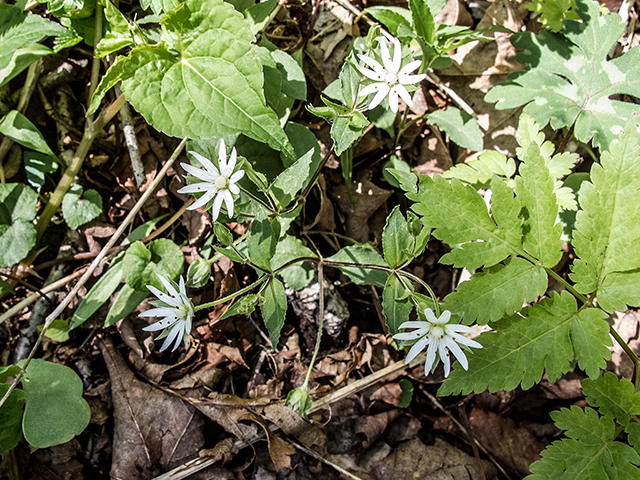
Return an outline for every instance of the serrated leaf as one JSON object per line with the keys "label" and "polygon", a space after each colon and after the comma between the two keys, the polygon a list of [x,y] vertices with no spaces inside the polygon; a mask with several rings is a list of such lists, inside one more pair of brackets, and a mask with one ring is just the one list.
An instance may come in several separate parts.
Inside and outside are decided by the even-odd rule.
{"label": "serrated leaf", "polygon": [[277,346],[280,338],[280,332],[285,322],[287,307],[287,297],[282,283],[273,277],[262,294],[264,301],[260,308],[265,326],[267,328],[274,350]]}
{"label": "serrated leaf", "polygon": [[488,183],[495,174],[509,180],[515,174],[516,168],[514,160],[499,152],[495,151],[488,151],[481,154],[478,158],[467,163],[460,163],[443,173],[443,177],[449,179],[457,178],[463,182],[480,186]]}
{"label": "serrated leaf", "polygon": [[444,110],[437,110],[428,115],[429,122],[436,125],[449,136],[451,140],[459,146],[474,151],[479,151],[483,149],[483,136],[476,119],[467,113],[455,107],[449,107]]}
{"label": "serrated leaf", "polygon": [[534,474],[526,478],[533,480],[568,478],[579,480],[637,478],[640,472],[636,466],[640,464],[640,455],[627,445],[615,441],[615,424],[611,419],[599,417],[595,410],[588,408],[583,409],[573,406],[569,409],[551,412],[551,416],[558,427],[567,430],[566,435],[571,439],[556,441],[541,453],[542,459],[532,464],[529,470]]}
{"label": "serrated leaf", "polygon": [[177,0],[141,0],[140,4],[143,10],[145,10],[150,7],[156,15],[160,15],[166,12],[168,12],[174,9],[180,5],[180,2]]}
{"label": "serrated leaf", "polygon": [[[640,187],[640,172],[637,167],[640,160],[640,150],[635,125],[631,122],[618,141],[612,143],[611,150],[603,153],[600,164],[594,163],[591,170],[590,182],[584,181],[580,189],[579,198],[581,209],[576,216],[576,227],[573,233],[573,246],[580,259],[573,262],[570,278],[576,283],[575,288],[582,293],[590,293],[599,288],[610,273],[630,271],[637,268],[640,263],[640,203],[636,200]],[[607,299],[605,292],[605,304]]]}
{"label": "serrated leaf", "polygon": [[2,3],[0,7],[0,88],[7,83],[39,58],[53,53],[52,49],[37,43],[45,36],[66,36],[71,33],[62,26],[37,15],[24,11],[19,6]]}
{"label": "serrated leaf", "polygon": [[0,267],[6,267],[11,266],[22,260],[36,243],[36,230],[32,222],[36,214],[37,195],[30,187],[17,183],[0,184]]}
{"label": "serrated leaf", "polygon": [[508,317],[491,325],[499,333],[484,333],[478,341],[485,347],[469,358],[469,372],[455,368],[439,390],[438,395],[448,395],[461,393],[480,392],[488,388],[492,393],[500,389],[512,390],[519,386],[526,390],[539,381],[545,371],[551,384],[569,370],[575,357],[580,367],[592,378],[597,377],[611,355],[607,346],[611,344],[606,314],[601,310],[593,308],[578,310],[575,298],[566,291],[560,295],[555,292],[535,305],[524,308],[520,314]]}
{"label": "serrated leaf", "polygon": [[356,111],[347,116],[342,116],[335,119],[330,131],[331,137],[335,144],[335,149],[336,155],[340,155],[344,152],[356,142],[364,132],[370,123],[360,111]]}
{"label": "serrated leaf", "polygon": [[640,78],[633,72],[640,61],[640,48],[633,48],[618,58],[607,60],[608,53],[626,29],[618,14],[612,13],[601,16],[599,3],[591,0],[578,0],[576,10],[582,20],[564,20],[564,35],[554,34],[544,29],[537,36],[529,32],[512,35],[511,42],[520,52],[516,57],[517,61],[525,65],[526,71],[513,73],[508,81],[491,89],[484,98],[488,102],[495,102],[498,109],[514,108],[526,104],[523,111],[544,127],[549,122],[554,129],[575,125],[574,135],[579,140],[585,142],[592,138],[595,145],[601,148],[608,148],[610,142],[640,110],[639,106],[610,98],[614,95],[625,94],[640,97]]}
{"label": "serrated leaf", "polygon": [[556,223],[558,208],[555,195],[553,194],[554,184],[537,144],[532,142],[522,160],[525,162],[519,168],[520,175],[516,178],[516,193],[521,202],[524,209],[524,233],[523,246],[526,251],[541,262],[545,266],[551,268],[557,264],[562,256],[562,245],[560,238],[562,231],[562,226]]}
{"label": "serrated leaf", "polygon": [[92,12],[95,7],[95,0],[39,0],[39,3],[46,3],[49,11],[57,17],[66,16],[81,18],[85,18],[91,15]]}
{"label": "serrated leaf", "polygon": [[23,146],[56,159],[56,156],[48,145],[40,132],[34,124],[17,110],[12,110],[1,119],[0,124],[0,133],[13,140]]}
{"label": "serrated leaf", "polygon": [[[459,180],[453,179],[450,184],[446,179],[436,175],[433,179],[421,175],[418,194],[407,193],[408,198],[417,202],[411,208],[423,218],[423,223],[435,229],[432,235],[455,248],[440,260],[444,263],[450,263],[457,267],[465,267],[472,271],[483,266],[491,266],[514,254],[518,254],[522,249],[520,236],[513,236],[513,226],[518,218],[513,218],[498,226],[495,222],[502,217],[491,218],[484,200],[474,188],[465,186]],[[511,212],[517,201],[514,197],[510,201],[505,194],[502,198],[508,203],[503,210]]]}
{"label": "serrated leaf", "polygon": [[410,257],[411,250],[413,246],[413,237],[409,231],[407,223],[397,205],[388,216],[382,235],[382,241],[384,257],[388,265],[392,268],[397,268],[406,262]]}
{"label": "serrated leaf", "polygon": [[[374,265],[386,267],[386,263],[375,249],[367,245],[356,245],[345,247],[335,254],[326,260],[337,262],[353,263],[363,265]],[[359,285],[372,285],[384,287],[389,274],[385,271],[370,269],[363,267],[333,265],[350,278],[350,280]]]}
{"label": "serrated leaf", "polygon": [[118,56],[115,61],[100,80],[98,86],[94,92],[87,113],[88,116],[93,115],[99,107],[106,93],[118,83],[122,78],[125,64],[127,60],[126,57]]}
{"label": "serrated leaf", "polygon": [[73,330],[81,325],[97,311],[107,301],[119,286],[123,276],[122,263],[121,261],[111,267],[103,274],[89,291],[75,311],[69,326],[69,330]]}
{"label": "serrated leaf", "polygon": [[[382,292],[382,308],[385,318],[385,322],[390,334],[394,335],[399,332],[399,326],[408,320],[411,313],[414,307],[413,303],[409,297],[408,292],[395,274],[390,274]],[[410,288],[412,287],[406,278],[403,282]]]}
{"label": "serrated leaf", "polygon": [[148,247],[139,241],[133,243],[127,250],[122,262],[125,281],[131,288],[140,292],[148,292],[147,285],[152,285],[160,289],[164,288],[157,276],[158,273],[171,281],[183,272],[184,258],[180,247],[170,240],[161,238],[149,242]]}
{"label": "serrated leaf", "polygon": [[611,273],[605,277],[598,291],[598,305],[606,311],[611,312],[615,310],[624,311],[627,309],[627,305],[635,307],[640,306],[640,270],[637,269],[629,272],[617,272]]}
{"label": "serrated leaf", "polygon": [[[45,448],[66,442],[82,432],[89,423],[91,415],[89,406],[82,396],[83,388],[81,379],[71,368],[39,359],[33,359],[26,368],[22,384],[27,396],[23,420],[23,432],[26,440],[33,446],[39,448]],[[23,360],[17,365],[22,366]]]}
{"label": "serrated leaf", "polygon": [[310,173],[310,168],[313,158],[314,150],[309,150],[308,152],[276,177],[270,188],[276,199],[283,208],[288,206],[295,198],[299,191],[304,187]]}
{"label": "serrated leaf", "polygon": [[248,25],[241,15],[230,5],[221,0],[189,0],[163,18],[162,25],[169,34],[168,43],[162,42],[156,45],[140,45],[133,49],[124,67],[122,87],[128,99],[153,127],[173,136],[197,138],[218,137],[242,133],[294,158],[294,152],[274,112],[267,106],[264,99],[262,66],[251,46],[254,38]]}
{"label": "serrated leaf", "polygon": [[[22,436],[22,422],[24,405],[26,400],[26,393],[20,389],[14,389],[0,409],[0,425],[2,425],[2,429],[0,429],[0,453],[11,450],[17,446]],[[0,383],[0,398],[4,397],[10,386],[9,384],[4,383]]]}
{"label": "serrated leaf", "polygon": [[617,422],[623,425],[627,425],[630,420],[630,415],[636,415],[640,414],[640,393],[634,392],[634,387],[632,383],[624,378],[619,378],[611,372],[606,372],[596,380],[584,379],[582,383],[583,392],[589,404],[597,408],[600,414],[606,416],[616,419]]}
{"label": "serrated leaf", "polygon": [[547,275],[544,269],[518,257],[506,259],[505,265],[497,265],[487,268],[483,272],[474,274],[469,281],[462,282],[455,291],[446,296],[444,300],[445,308],[452,312],[462,314],[464,324],[470,324],[477,320],[480,325],[500,320],[504,315],[511,315],[521,310],[524,302],[531,302],[546,291],[548,282]]}
{"label": "serrated leaf", "polygon": [[106,316],[103,328],[108,328],[115,324],[135,310],[140,304],[149,294],[148,290],[142,291],[135,290],[125,283],[118,293]]}
{"label": "serrated leaf", "polygon": [[92,189],[83,192],[83,188],[76,184],[71,187],[64,197],[62,203],[62,211],[66,222],[71,229],[75,229],[84,224],[94,219],[102,213],[103,204],[102,203],[102,198],[98,192]]}
{"label": "serrated leaf", "polygon": [[105,0],[105,5],[104,14],[109,26],[103,37],[97,45],[95,54],[96,58],[103,58],[108,55],[126,47],[134,47],[136,43],[133,36],[130,33],[129,21],[109,0]]}

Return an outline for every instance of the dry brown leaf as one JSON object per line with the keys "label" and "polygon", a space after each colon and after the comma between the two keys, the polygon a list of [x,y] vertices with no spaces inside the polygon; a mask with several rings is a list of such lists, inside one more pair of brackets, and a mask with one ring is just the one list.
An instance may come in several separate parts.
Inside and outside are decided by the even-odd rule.
{"label": "dry brown leaf", "polygon": [[180,398],[166,393],[148,384],[139,381],[129,369],[109,338],[98,342],[107,366],[111,380],[114,411],[114,430],[111,478],[127,480],[147,479],[181,464],[190,459],[196,457],[204,442],[203,430],[204,418],[195,408]]}

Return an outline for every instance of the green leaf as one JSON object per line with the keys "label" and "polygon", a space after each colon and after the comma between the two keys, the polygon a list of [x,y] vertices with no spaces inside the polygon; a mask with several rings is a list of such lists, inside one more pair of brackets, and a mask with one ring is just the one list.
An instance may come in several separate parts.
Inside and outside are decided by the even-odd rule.
{"label": "green leaf", "polygon": [[142,291],[138,291],[125,284],[119,292],[110,308],[105,320],[103,328],[107,328],[113,325],[134,311],[149,294],[148,290]]}
{"label": "green leaf", "polygon": [[213,226],[215,235],[222,244],[228,246],[233,244],[233,236],[230,230],[223,224],[219,222],[214,222]]}
{"label": "green leaf", "polygon": [[537,144],[531,143],[526,154],[522,159],[525,163],[520,166],[519,171],[520,175],[516,178],[516,193],[521,202],[524,209],[524,237],[523,246],[526,251],[540,261],[545,266],[551,268],[557,264],[562,256],[562,243],[560,239],[562,232],[562,225],[556,222],[558,207],[554,193],[554,184]]}
{"label": "green leaf", "polygon": [[310,174],[310,168],[313,158],[314,150],[309,150],[307,153],[277,176],[270,187],[270,189],[281,207],[287,207],[295,198],[298,193],[304,186]]}
{"label": "green leaf", "polygon": [[143,292],[148,292],[146,285],[152,285],[160,289],[164,288],[156,275],[159,274],[170,280],[174,280],[183,270],[184,257],[179,246],[169,239],[158,239],[150,242],[148,248],[140,241],[133,243],[127,250],[122,262],[125,281],[132,289]]}
{"label": "green leaf", "polygon": [[75,311],[69,326],[69,330],[73,330],[81,325],[95,313],[112,295],[120,284],[123,276],[123,261],[114,264],[103,274],[89,291]]}
{"label": "green leaf", "polygon": [[18,75],[32,63],[42,57],[54,53],[51,49],[37,43],[45,36],[65,36],[71,34],[67,29],[40,16],[22,10],[19,6],[2,3],[0,7],[0,88]]}
{"label": "green leaf", "polygon": [[245,19],[250,25],[252,33],[256,35],[264,28],[268,21],[271,13],[277,5],[277,0],[266,0],[264,1],[250,6],[250,7],[243,11]]}
{"label": "green leaf", "polygon": [[350,61],[355,61],[353,54],[343,65],[339,75],[341,100],[345,103],[350,110],[357,105],[358,93],[361,81],[360,75]]}
{"label": "green leaf", "polygon": [[36,230],[32,222],[36,215],[37,194],[30,188],[17,182],[9,184],[0,184],[0,267],[6,267],[11,266],[24,259],[36,242]]}
{"label": "green leaf", "polygon": [[[89,423],[91,415],[89,406],[82,396],[83,390],[82,381],[72,369],[66,366],[33,358],[26,369],[22,383],[27,396],[23,420],[23,434],[31,446],[38,448],[45,448],[67,442],[84,430]],[[23,360],[17,365],[22,366]]]}
{"label": "green leaf", "polygon": [[458,180],[454,179],[450,182],[439,176],[429,177],[421,175],[418,194],[407,193],[408,198],[417,202],[411,208],[423,218],[423,223],[435,229],[432,235],[455,248],[442,258],[441,262],[474,270],[484,265],[488,267],[522,251],[521,235],[515,227],[520,220],[518,214],[520,209],[519,202],[498,177],[494,177],[494,188],[500,191],[498,201],[494,200],[492,209],[497,209],[501,213],[491,218],[483,198],[474,188],[465,186]]}
{"label": "green leaf", "polygon": [[99,216],[103,207],[102,198],[98,192],[92,189],[88,190],[83,193],[83,188],[76,184],[71,187],[63,199],[62,204],[62,211],[66,222],[71,229],[75,229]]}
{"label": "green leaf", "polygon": [[436,35],[434,17],[426,0],[410,0],[409,5],[412,15],[413,26],[416,33],[426,41],[429,45],[433,45],[436,41]]}
{"label": "green leaf", "polygon": [[[576,228],[573,234],[573,244],[576,253],[581,259],[574,261],[570,277],[576,283],[575,288],[582,293],[590,293],[600,288],[610,273],[635,270],[640,264],[640,205],[637,201],[637,196],[640,189],[640,172],[637,167],[640,160],[640,151],[635,125],[631,122],[618,141],[612,143],[611,150],[603,153],[600,164],[594,163],[591,169],[590,182],[583,182],[578,196],[581,208],[576,217]],[[616,302],[615,298],[608,297],[605,288],[605,304],[609,307]],[[615,287],[621,277],[612,276],[609,285]]]}
{"label": "green leaf", "polygon": [[388,28],[390,33],[395,36],[398,36],[398,27],[402,24],[410,28],[412,24],[412,18],[411,11],[405,8],[392,6],[374,6],[366,9],[364,13],[371,15],[374,19],[383,24]]}
{"label": "green leaf", "polygon": [[369,122],[361,112],[356,111],[351,114],[346,116],[342,116],[335,119],[330,131],[332,140],[334,141],[336,155],[340,155],[355,143],[369,126]]}
{"label": "green leaf", "polygon": [[499,152],[495,151],[488,151],[481,154],[478,158],[467,163],[460,163],[443,173],[443,177],[449,179],[457,178],[463,182],[479,186],[483,186],[488,185],[494,174],[509,180],[515,174],[516,168],[514,160]]}
{"label": "green leaf", "polygon": [[588,408],[582,409],[576,406],[550,413],[559,428],[567,430],[566,435],[570,438],[556,441],[541,453],[542,459],[532,464],[529,470],[534,474],[526,478],[530,480],[538,480],[563,478],[580,480],[601,479],[609,479],[613,480],[638,478],[640,472],[637,467],[640,463],[640,455],[628,445],[615,441],[615,424],[610,418],[599,417],[595,410]]}
{"label": "green leaf", "polygon": [[35,125],[17,110],[12,110],[0,120],[0,133],[13,140],[23,146],[56,159],[56,156],[50,148],[42,135]]}
{"label": "green leaf", "polygon": [[228,258],[232,261],[236,263],[242,263],[240,264],[246,263],[246,260],[244,259],[240,256],[232,249],[223,247],[215,246],[214,249],[217,252],[223,255]]}
{"label": "green leaf", "polygon": [[274,271],[277,271],[282,276],[286,284],[295,290],[300,290],[306,287],[313,281],[315,274],[315,269],[310,262],[300,262],[280,271],[278,271],[284,265],[297,259],[306,257],[311,258],[317,258],[316,254],[302,243],[304,242],[290,235],[286,235],[278,241],[275,254],[271,260],[271,265]]}
{"label": "green leaf", "polygon": [[398,404],[398,408],[407,408],[410,404],[413,396],[414,390],[413,385],[410,380],[404,378],[399,380],[399,384],[402,391],[402,395],[400,403]]}
{"label": "green leaf", "polygon": [[611,312],[615,310],[624,311],[627,309],[627,305],[636,307],[640,305],[640,270],[637,269],[629,272],[617,272],[611,273],[605,277],[598,291],[598,305],[606,311]]}
{"label": "green leaf", "polygon": [[[356,245],[345,247],[335,254],[327,259],[334,262],[338,262],[353,263],[363,265],[374,265],[386,267],[386,263],[375,249],[368,245]],[[389,273],[385,271],[353,266],[333,266],[338,269],[349,277],[351,281],[359,285],[373,285],[383,287],[385,286]]]}
{"label": "green leaf", "polygon": [[97,45],[95,54],[96,58],[103,58],[108,55],[116,52],[126,47],[133,47],[137,44],[130,32],[130,25],[129,21],[109,0],[105,0],[105,5],[104,14],[109,26],[103,37]]}
{"label": "green leaf", "polygon": [[212,261],[205,259],[198,259],[193,261],[189,267],[187,273],[186,285],[190,287],[197,288],[202,287],[207,284],[210,278],[211,274]]}
{"label": "green leaf", "polygon": [[19,373],[21,369],[17,366],[13,365],[9,365],[9,366],[0,367],[0,384],[2,384],[6,382],[9,376],[10,377],[16,377]]}
{"label": "green leaf", "polygon": [[521,310],[524,302],[531,302],[546,291],[548,280],[544,268],[536,266],[525,260],[517,257],[505,260],[505,265],[497,265],[487,268],[483,272],[474,274],[469,281],[462,282],[455,291],[446,296],[444,300],[445,308],[452,312],[461,314],[465,324],[470,324],[477,320],[480,325],[500,320],[504,315],[511,315]]}
{"label": "green leaf", "polygon": [[267,271],[272,271],[271,260],[276,251],[276,247],[279,236],[279,229],[276,221],[273,222],[263,214],[260,216],[256,216],[251,224],[247,241],[249,259],[257,266]]}
{"label": "green leaf", "polygon": [[275,114],[264,102],[262,66],[251,46],[254,39],[249,26],[240,14],[230,5],[221,0],[189,0],[163,18],[162,25],[168,35],[167,41],[154,45],[140,45],[133,49],[124,67],[122,87],[128,99],[153,127],[173,136],[197,138],[218,137],[242,133],[294,158],[293,150]]}
{"label": "green leaf", "polygon": [[[68,322],[64,320],[60,319],[55,319],[50,325],[46,331],[45,336],[57,342],[63,343],[69,340],[69,335],[70,327]],[[38,331],[42,331],[43,325],[38,326]]]}
{"label": "green leaf", "polygon": [[[386,322],[385,322],[390,334],[394,335],[399,332],[399,326],[408,320],[414,306],[407,291],[395,274],[390,274],[388,278],[383,290],[382,299],[382,308]],[[412,287],[406,278],[403,282],[410,288]]]}
{"label": "green leaf", "polygon": [[106,93],[118,83],[121,81],[124,71],[124,67],[127,60],[125,57],[117,56],[115,61],[100,80],[98,86],[93,94],[87,113],[87,116],[93,115],[99,107]]}
{"label": "green leaf", "polygon": [[179,6],[181,2],[177,0],[141,0],[140,4],[143,10],[145,10],[150,7],[156,15],[160,15],[164,13],[172,10]]}
{"label": "green leaf", "polygon": [[578,310],[575,298],[566,291],[560,295],[552,291],[550,297],[542,300],[537,304],[523,309],[521,313],[492,324],[497,333],[484,333],[478,340],[484,348],[473,352],[469,359],[469,371],[454,369],[439,391],[438,395],[448,395],[461,393],[480,392],[488,388],[492,393],[502,388],[508,391],[520,386],[525,390],[539,382],[545,370],[551,384],[570,369],[575,356],[580,367],[592,378],[596,378],[611,357],[608,347],[611,343],[606,315],[602,310],[591,308]]}
{"label": "green leaf", "polygon": [[15,293],[13,287],[7,282],[3,280],[0,280],[0,293],[3,294],[7,293],[9,294],[13,294]]}
{"label": "green leaf", "polygon": [[397,205],[388,216],[382,235],[382,241],[384,257],[388,265],[392,268],[397,268],[404,264],[411,256],[414,239],[409,230],[407,223]]}
{"label": "green leaf", "polygon": [[49,11],[57,17],[68,16],[82,18],[90,16],[95,6],[95,0],[37,0],[41,3],[46,3]]}
{"label": "green leaf", "polygon": [[[24,405],[26,400],[26,395],[24,391],[19,389],[14,389],[0,409],[0,425],[2,425],[2,429],[0,429],[0,453],[11,450],[17,446],[22,436],[22,422]],[[4,397],[10,386],[9,384],[4,383],[0,383],[0,398]]]}
{"label": "green leaf", "polygon": [[280,333],[285,321],[287,308],[287,297],[282,282],[273,277],[262,294],[264,301],[260,308],[265,326],[267,328],[274,350],[277,346],[280,338]]}
{"label": "green leaf", "polygon": [[634,72],[640,61],[640,48],[633,48],[621,56],[609,61],[606,56],[626,29],[618,14],[612,13],[601,16],[599,3],[591,0],[577,0],[576,5],[581,20],[564,20],[564,36],[543,30],[537,36],[528,31],[511,36],[511,43],[519,50],[516,60],[525,65],[526,70],[511,75],[508,81],[492,88],[485,97],[486,102],[498,102],[495,108],[502,109],[518,107],[526,104],[523,111],[544,127],[549,122],[554,129],[575,125],[574,135],[579,140],[585,142],[592,138],[595,146],[607,149],[610,142],[640,110],[639,106],[610,98],[615,95],[623,94],[640,97],[640,79]]}
{"label": "green leaf", "polygon": [[527,9],[540,15],[536,19],[544,26],[553,32],[559,32],[562,28],[562,21],[565,19],[579,19],[575,9],[576,6],[574,0],[533,0],[532,2],[522,5]]}
{"label": "green leaf", "polygon": [[611,372],[606,372],[594,381],[589,379],[584,379],[582,382],[583,393],[587,398],[589,404],[599,409],[600,414],[613,418],[619,423],[626,426],[630,420],[630,414],[635,415],[640,414],[640,393],[635,393],[633,384],[625,378],[619,378]]}
{"label": "green leaf", "polygon": [[45,174],[55,172],[58,168],[57,159],[51,157],[51,156],[42,154],[28,150],[24,150],[23,154],[25,171],[26,172],[27,180],[32,186],[38,190],[45,184]]}
{"label": "green leaf", "polygon": [[[293,57],[287,53],[281,50],[273,50],[271,54],[281,74],[281,86],[282,92],[292,98],[302,100],[306,100],[307,92],[306,78],[301,67]],[[278,2],[274,0],[274,4]]]}
{"label": "green leaf", "polygon": [[237,299],[226,311],[219,319],[218,321],[237,315],[247,316],[254,312],[255,308],[258,304],[260,299],[257,295],[252,294],[248,294]]}

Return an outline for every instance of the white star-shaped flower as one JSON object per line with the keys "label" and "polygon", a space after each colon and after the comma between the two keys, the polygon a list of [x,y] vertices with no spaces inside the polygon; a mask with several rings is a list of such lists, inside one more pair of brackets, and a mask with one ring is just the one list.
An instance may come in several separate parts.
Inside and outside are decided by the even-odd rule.
{"label": "white star-shaped flower", "polygon": [[463,351],[458,344],[459,343],[469,347],[482,348],[481,344],[458,333],[463,332],[476,333],[471,327],[459,324],[447,325],[451,318],[451,312],[446,310],[441,314],[440,318],[436,318],[435,313],[430,309],[425,309],[424,314],[427,321],[407,321],[400,325],[399,329],[416,329],[410,332],[400,333],[393,336],[394,339],[407,341],[418,340],[411,348],[407,355],[405,363],[410,363],[427,346],[427,354],[425,366],[425,376],[429,375],[438,353],[444,365],[445,377],[450,374],[450,353],[453,353],[464,369],[468,371],[468,361]]}
{"label": "white star-shaped flower", "polygon": [[233,194],[239,194],[240,190],[236,183],[245,175],[243,170],[234,171],[236,166],[237,156],[235,147],[233,148],[228,162],[224,140],[221,140],[218,157],[220,170],[207,158],[195,152],[190,152],[205,168],[200,169],[188,164],[181,163],[182,167],[190,174],[202,182],[193,183],[181,188],[178,193],[205,193],[196,201],[186,209],[193,210],[205,205],[214,198],[211,215],[213,221],[218,219],[223,200],[226,205],[228,216],[233,217],[234,203]]}
{"label": "white star-shaped flower", "polygon": [[181,275],[179,283],[179,291],[176,290],[174,284],[162,276],[158,274],[157,275],[167,292],[165,294],[150,284],[146,286],[158,299],[150,302],[153,306],[157,307],[141,313],[138,317],[164,317],[159,321],[144,328],[143,331],[157,331],[165,329],[169,329],[164,342],[160,350],[161,353],[174,343],[172,351],[176,351],[183,339],[186,345],[192,324],[192,319],[194,315],[194,307],[190,299],[186,294],[184,278]]}
{"label": "white star-shaped flower", "polygon": [[[411,62],[401,68],[402,56],[402,47],[400,41],[387,33],[383,32],[387,38],[379,37],[379,41],[383,65],[373,58],[359,53],[358,58],[372,69],[356,65],[357,69],[364,75],[375,82],[362,88],[358,94],[359,98],[376,93],[368,108],[371,110],[377,106],[388,96],[389,106],[393,113],[397,113],[399,96],[411,108],[413,105],[411,96],[404,85],[410,85],[418,83],[426,78],[426,74],[411,75],[423,62],[419,60]],[[390,53],[387,39],[393,46],[393,59]]]}

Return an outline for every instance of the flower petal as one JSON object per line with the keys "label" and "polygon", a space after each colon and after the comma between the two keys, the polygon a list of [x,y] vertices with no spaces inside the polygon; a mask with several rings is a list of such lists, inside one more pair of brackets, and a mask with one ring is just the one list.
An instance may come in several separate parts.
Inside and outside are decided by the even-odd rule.
{"label": "flower petal", "polygon": [[436,354],[437,350],[438,342],[434,340],[434,341],[429,344],[427,351],[425,366],[425,376],[429,375],[436,359]]}
{"label": "flower petal", "polygon": [[[211,160],[196,152],[192,151],[188,152],[199,161],[206,171],[213,175],[218,175],[218,170],[215,166],[211,161]],[[197,169],[201,171],[203,170]]]}
{"label": "flower petal", "polygon": [[228,163],[226,164],[224,170],[221,166],[221,174],[228,178],[233,174],[233,170],[235,169],[237,158],[237,153],[235,147],[234,147],[231,152]]}
{"label": "flower petal", "polygon": [[410,85],[416,84],[420,82],[426,78],[426,74],[423,74],[419,75],[400,75],[398,76],[398,80],[400,84],[407,85],[412,84]]}
{"label": "flower petal", "polygon": [[424,310],[424,311],[427,321],[428,321],[433,324],[438,323],[438,319],[435,315],[434,311],[432,309],[428,308]]}
{"label": "flower petal", "polygon": [[234,205],[234,201],[230,191],[229,190],[225,190],[220,192],[221,195],[225,202],[225,203],[227,210],[227,215],[229,218],[233,217]]}
{"label": "flower petal", "polygon": [[416,328],[421,329],[425,328],[429,328],[432,326],[426,322],[422,321],[407,321],[403,323],[398,327],[399,329]]}
{"label": "flower petal", "polygon": [[391,91],[394,92],[401,97],[404,102],[410,107],[414,106],[413,105],[413,104],[411,96],[403,85],[397,84],[392,87]]}
{"label": "flower petal", "polygon": [[390,109],[393,113],[397,113],[398,111],[398,94],[396,90],[397,86],[393,87],[395,88],[390,89],[389,96],[389,105]]}
{"label": "flower petal", "polygon": [[234,184],[240,180],[241,179],[242,179],[245,173],[244,170],[239,170],[233,174],[229,179],[229,182]]}
{"label": "flower petal", "polygon": [[[417,69],[422,65],[422,61],[420,60],[416,60],[409,63],[400,69],[398,76],[401,77],[405,76],[409,76],[409,74]],[[426,74],[419,74],[414,76],[419,77],[421,77],[426,78]]]}
{"label": "flower petal", "polygon": [[451,353],[453,353],[456,358],[465,370],[468,370],[468,365],[469,367],[468,361],[463,351],[455,341],[449,337],[445,337],[445,341]]}
{"label": "flower petal", "polygon": [[[160,352],[162,352],[167,349],[179,334],[182,330],[181,326],[177,323],[171,330],[170,332],[167,336],[160,350]],[[177,347],[176,345],[172,350],[173,350],[174,352]]]}
{"label": "flower petal", "polygon": [[478,348],[483,348],[483,345],[477,342],[462,335],[452,337],[452,339],[458,343],[462,344],[469,347]]}
{"label": "flower petal", "polygon": [[151,332],[154,331],[162,330],[169,327],[175,323],[178,319],[174,316],[174,318],[168,317],[143,328],[142,330]]}
{"label": "flower petal", "polygon": [[371,102],[368,107],[369,111],[377,107],[386,97],[389,92],[389,87],[385,84],[378,84],[380,85],[380,89]]}
{"label": "flower petal", "polygon": [[439,319],[438,318],[438,323],[445,324],[449,322],[451,318],[451,312],[448,310],[444,310],[441,315]]}
{"label": "flower petal", "polygon": [[233,194],[238,195],[240,192],[240,190],[238,186],[232,183],[229,183],[228,190]]}
{"label": "flower petal", "polygon": [[183,187],[177,191],[177,193],[188,194],[197,193],[201,193],[211,191],[217,192],[217,188],[211,183],[200,182],[198,183],[194,183]]}
{"label": "flower petal", "polygon": [[191,206],[187,207],[187,210],[194,210],[199,208],[207,204],[218,192],[217,190],[215,191],[209,190],[197,200]]}
{"label": "flower petal", "polygon": [[189,174],[200,180],[207,182],[214,182],[218,175],[219,176],[218,172],[216,168],[212,166],[215,170],[215,172],[210,172],[206,170],[198,168],[192,165],[181,163],[184,170]]}
{"label": "flower petal", "polygon": [[215,199],[213,203],[211,214],[212,217],[212,221],[216,221],[220,213],[221,206],[223,201],[223,196],[219,194],[215,197]]}
{"label": "flower petal", "polygon": [[219,147],[218,156],[218,162],[222,170],[223,165],[226,166],[227,162],[226,146],[224,140],[225,139],[221,139]]}
{"label": "flower petal", "polygon": [[409,351],[405,360],[405,364],[409,363],[426,347],[429,342],[430,338],[428,337],[422,337],[419,341],[415,343]]}

